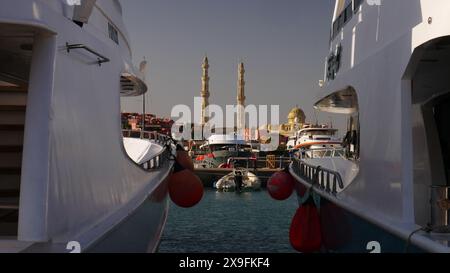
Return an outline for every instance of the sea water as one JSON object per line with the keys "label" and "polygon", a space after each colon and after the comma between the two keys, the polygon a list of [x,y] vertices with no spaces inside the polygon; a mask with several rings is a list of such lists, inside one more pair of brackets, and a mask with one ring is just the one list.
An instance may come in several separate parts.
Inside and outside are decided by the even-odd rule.
{"label": "sea water", "polygon": [[297,200],[294,193],[288,200],[278,201],[272,200],[266,191],[238,193],[230,192],[217,192],[212,189],[206,189],[202,200],[197,206],[188,209],[180,208],[171,202],[168,218],[159,249],[159,253],[281,253],[294,252],[289,243],[289,227],[298,205]]}

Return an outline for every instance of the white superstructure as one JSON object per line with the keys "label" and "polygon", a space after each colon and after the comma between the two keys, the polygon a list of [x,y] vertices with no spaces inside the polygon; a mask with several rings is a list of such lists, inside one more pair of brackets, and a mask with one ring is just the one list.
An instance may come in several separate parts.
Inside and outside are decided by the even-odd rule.
{"label": "white superstructure", "polygon": [[154,251],[157,247],[166,217],[168,207],[164,183],[173,165],[167,159],[167,152],[162,146],[164,139],[158,136],[151,144],[140,145],[143,149],[136,158],[150,160],[139,165],[127,155],[122,136],[120,116],[120,96],[140,95],[148,90],[134,66],[131,59],[130,43],[122,19],[122,10],[118,0],[82,0],[80,7],[68,4],[77,1],[55,0],[0,0],[0,252],[28,251],[33,252],[105,251],[119,252]]}
{"label": "white superstructure", "polygon": [[318,126],[314,127],[304,128],[296,132],[294,136],[290,137],[287,146],[288,149],[296,149],[294,150],[303,149],[321,149],[328,148],[326,149],[335,148],[341,148],[342,141],[336,134],[338,130],[336,129]]}
{"label": "white superstructure", "polygon": [[237,134],[230,133],[232,134],[214,134],[209,137],[206,142],[201,148],[213,145],[225,145],[223,146],[230,145],[246,145],[247,143],[242,136],[241,136]]}

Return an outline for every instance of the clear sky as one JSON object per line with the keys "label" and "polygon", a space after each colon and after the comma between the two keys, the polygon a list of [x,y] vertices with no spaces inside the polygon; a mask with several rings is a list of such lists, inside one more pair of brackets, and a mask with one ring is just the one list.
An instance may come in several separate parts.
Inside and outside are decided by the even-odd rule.
{"label": "clear sky", "polygon": [[[169,116],[173,105],[180,104],[193,105],[193,96],[199,96],[201,88],[201,63],[206,52],[210,61],[210,102],[219,105],[236,104],[237,66],[241,58],[246,64],[246,88],[247,104],[279,104],[282,123],[293,106],[299,105],[305,112],[309,121],[315,121],[313,107],[318,87],[318,81],[323,78],[325,58],[328,54],[330,26],[334,4],[333,0],[141,0],[121,1],[124,11],[124,20],[130,35],[134,61],[137,65],[144,55],[150,63],[148,77],[150,92],[149,112],[162,116]],[[142,97],[126,100],[123,104],[123,111],[142,111]],[[328,116],[319,115],[319,119],[328,121]]]}

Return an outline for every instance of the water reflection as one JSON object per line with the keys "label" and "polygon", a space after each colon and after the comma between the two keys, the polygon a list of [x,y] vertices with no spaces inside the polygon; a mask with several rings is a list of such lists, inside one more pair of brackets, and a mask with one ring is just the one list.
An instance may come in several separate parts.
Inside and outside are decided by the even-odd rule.
{"label": "water reflection", "polygon": [[244,253],[255,252],[259,253],[270,252],[293,252],[289,242],[289,232],[290,222],[298,205],[294,195],[288,200],[281,202],[272,200],[266,191],[246,192],[241,193],[229,192],[218,192],[212,189],[207,189],[202,200],[196,207],[186,210],[171,205],[168,220],[161,243],[160,252],[173,252],[177,253],[188,252],[223,252],[228,253],[233,252]]}

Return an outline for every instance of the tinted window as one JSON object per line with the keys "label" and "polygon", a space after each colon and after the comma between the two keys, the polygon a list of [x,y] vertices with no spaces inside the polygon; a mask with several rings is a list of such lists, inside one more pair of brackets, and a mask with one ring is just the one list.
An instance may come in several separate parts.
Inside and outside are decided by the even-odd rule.
{"label": "tinted window", "polygon": [[108,30],[110,39],[114,41],[115,43],[119,44],[119,41],[118,32],[112,24],[108,23]]}

